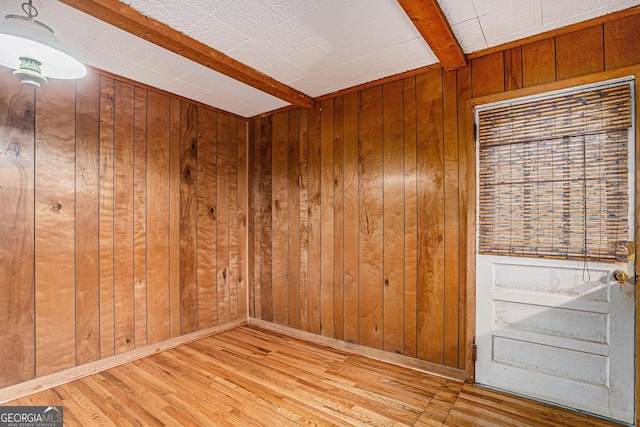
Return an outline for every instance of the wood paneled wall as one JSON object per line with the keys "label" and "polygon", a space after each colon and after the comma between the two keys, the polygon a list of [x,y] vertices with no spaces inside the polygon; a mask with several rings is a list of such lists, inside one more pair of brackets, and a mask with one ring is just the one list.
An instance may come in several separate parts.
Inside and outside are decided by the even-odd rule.
{"label": "wood paneled wall", "polygon": [[247,122],[155,91],[93,73],[76,82],[53,80],[37,90],[20,84],[7,68],[0,71],[0,332],[0,388],[237,319],[247,318],[247,245],[247,163]]}
{"label": "wood paneled wall", "polygon": [[470,86],[469,75],[459,82],[456,74],[434,69],[425,74],[325,100],[312,109],[282,112],[251,122],[249,159],[251,175],[250,222],[251,248],[254,260],[251,266],[250,315],[322,335],[458,367],[465,320],[458,301],[462,298],[460,229],[463,221],[459,207],[461,176],[457,126],[458,102],[457,87]]}
{"label": "wood paneled wall", "polygon": [[584,75],[640,63],[640,15],[636,14],[572,32],[473,58],[469,67],[448,73],[436,67],[418,75],[325,99],[314,108],[289,110],[249,122],[249,234],[250,316],[306,331],[458,368],[465,368],[467,216],[467,160],[470,147],[465,112],[467,99]]}
{"label": "wood paneled wall", "polygon": [[247,122],[174,97],[92,72],[77,82],[52,81],[37,90],[21,86],[6,68],[0,71],[0,358],[0,388],[250,315],[290,327],[462,369],[467,361],[465,325],[466,307],[468,141],[465,105],[467,99],[640,63],[639,14],[631,16],[473,58],[469,67],[449,73],[434,67],[425,73],[325,99],[312,109],[294,109],[251,121]]}

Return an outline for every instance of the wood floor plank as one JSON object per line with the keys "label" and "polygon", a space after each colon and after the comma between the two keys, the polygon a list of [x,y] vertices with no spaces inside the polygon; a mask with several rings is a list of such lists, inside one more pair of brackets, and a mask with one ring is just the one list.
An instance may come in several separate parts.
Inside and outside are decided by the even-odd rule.
{"label": "wood floor plank", "polygon": [[503,416],[515,425],[520,424],[530,426],[578,426],[613,425],[587,415],[571,411],[559,411],[554,407],[515,396],[506,395],[500,392],[474,386],[465,385],[460,393],[456,398],[456,401],[451,411],[451,415],[459,416],[459,412],[469,413],[474,412],[478,413],[482,411],[487,412],[480,418],[491,419],[495,416]]}
{"label": "wood floor plank", "polygon": [[[142,397],[138,399],[130,399],[126,392],[121,388],[117,386],[103,377],[99,375],[95,377],[89,377],[85,380],[90,386],[102,388],[107,394],[112,401],[116,402],[114,406],[123,413],[133,410],[137,415],[137,421],[145,425],[152,426],[161,426],[166,425],[167,420],[160,418],[152,405],[148,405],[146,400]],[[126,407],[121,403],[126,402]]]}
{"label": "wood floor plank", "polygon": [[[326,368],[316,368],[322,364],[301,364],[294,359],[283,357],[279,351],[264,354],[260,361],[256,361],[255,367],[259,370],[266,370],[267,366],[272,369],[277,371],[279,376],[287,376],[291,381],[304,380],[310,383],[325,383],[328,387],[332,387],[339,393],[345,392],[356,395],[362,404],[377,408],[379,402],[385,402],[400,421],[415,421],[422,409],[423,405],[428,398],[424,396],[420,401],[408,399],[402,390],[394,390],[376,381],[363,381],[357,377],[347,378],[344,374],[347,370],[337,369],[333,374]],[[250,361],[242,361],[242,363],[253,363]],[[410,413],[416,413],[415,419]],[[228,349],[228,343],[223,349]],[[275,382],[279,378],[274,378]]]}
{"label": "wood floor plank", "polygon": [[[186,361],[181,358],[174,357],[171,363],[175,366],[182,369],[185,375],[197,376],[199,381],[200,386],[195,389],[198,393],[199,400],[206,396],[208,402],[212,401],[225,406],[225,410],[233,419],[233,423],[239,422],[246,423],[250,425],[261,425],[263,409],[261,405],[267,402],[254,402],[252,393],[223,378],[211,372],[209,368],[210,364],[204,360],[194,362],[192,358]],[[185,354],[189,354],[189,349],[185,347]]]}
{"label": "wood floor plank", "polygon": [[[295,397],[290,394],[291,389],[287,386],[297,382],[301,376],[300,372],[293,372],[294,367],[276,363],[270,358],[263,356],[259,359],[246,358],[242,359],[236,354],[228,354],[226,345],[217,350],[208,346],[207,347],[218,364],[228,364],[231,370],[245,369],[250,366],[255,374],[251,376],[261,378],[257,382],[260,388],[265,387],[277,393],[279,400],[273,404],[282,405],[284,397]],[[353,406],[348,403],[354,399],[362,409],[353,413],[349,410],[345,412],[356,418],[352,421],[360,421],[381,419],[383,425],[391,425],[394,420],[384,415],[378,414],[372,408],[376,406],[376,402],[362,397],[357,394],[330,383],[330,380],[318,377],[309,379],[306,383],[317,385],[323,393],[327,393],[338,396],[342,401],[340,406],[344,408]],[[304,386],[296,384],[294,391]],[[271,369],[263,369],[268,365]],[[263,391],[258,389],[257,394]],[[304,402],[298,402],[299,406]],[[203,345],[201,342],[196,345]]]}
{"label": "wood floor plank", "polygon": [[[462,387],[457,384],[444,384],[436,393],[436,394],[427,405],[423,413],[414,425],[417,426],[423,426],[442,425],[447,418],[455,400],[456,395],[455,390],[459,391]],[[452,390],[454,391],[453,396],[452,395]]]}
{"label": "wood floor plank", "polygon": [[66,405],[61,396],[55,390],[47,390],[42,392],[26,397],[27,401],[23,403],[14,403],[17,404],[31,406],[64,406],[64,425],[73,427],[77,426],[90,425],[81,421],[84,417],[88,417],[88,413],[83,412],[80,414],[75,414],[69,409],[69,405]]}
{"label": "wood floor plank", "polygon": [[452,427],[488,426],[494,427],[581,426],[602,427],[616,424],[586,415],[417,371],[263,330],[253,326],[243,326],[101,372],[6,403],[10,405],[64,405],[65,426],[189,426],[193,425],[240,426],[350,426],[354,425]]}
{"label": "wood floor plank", "polygon": [[76,382],[73,384],[69,384],[71,390],[73,390],[71,394],[79,404],[93,406],[100,410],[106,417],[110,421],[119,426],[133,426],[137,420],[128,420],[124,415],[128,410],[127,406],[121,402],[112,398],[111,394],[96,384],[90,377]]}
{"label": "wood floor plank", "polygon": [[110,420],[105,412],[109,413],[108,406],[101,402],[95,402],[91,400],[91,396],[86,395],[77,389],[73,383],[69,383],[56,388],[56,392],[62,399],[61,405],[67,410],[63,412],[72,412],[77,415],[77,419],[80,421],[80,425],[92,425],[107,426],[116,425],[116,419]]}
{"label": "wood floor plank", "polygon": [[[304,414],[299,413],[300,409],[305,405],[292,405],[284,400],[290,393],[285,386],[282,378],[274,379],[271,373],[262,372],[261,369],[251,370],[251,374],[248,375],[241,371],[246,365],[246,360],[239,361],[239,358],[233,354],[227,354],[226,356],[224,351],[216,351],[211,353],[211,358],[207,361],[210,365],[215,359],[215,363],[218,368],[216,374],[251,392],[254,396],[258,396],[262,400],[268,402],[271,406],[276,408],[276,414],[270,414],[273,419],[268,422],[268,425],[297,425],[304,418]],[[262,412],[265,422],[270,415],[267,411]],[[278,415],[284,415],[286,419],[281,419]]]}

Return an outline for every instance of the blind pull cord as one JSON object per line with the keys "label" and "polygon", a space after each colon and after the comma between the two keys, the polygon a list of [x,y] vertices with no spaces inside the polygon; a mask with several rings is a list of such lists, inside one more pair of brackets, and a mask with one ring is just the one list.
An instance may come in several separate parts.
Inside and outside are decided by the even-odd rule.
{"label": "blind pull cord", "polygon": [[589,267],[588,262],[588,246],[587,239],[588,235],[587,230],[587,187],[586,178],[587,174],[586,163],[586,144],[584,136],[582,140],[583,144],[583,154],[582,158],[583,176],[582,182],[583,192],[583,225],[584,235],[583,256],[584,254],[582,278],[584,283],[589,283],[591,280]]}

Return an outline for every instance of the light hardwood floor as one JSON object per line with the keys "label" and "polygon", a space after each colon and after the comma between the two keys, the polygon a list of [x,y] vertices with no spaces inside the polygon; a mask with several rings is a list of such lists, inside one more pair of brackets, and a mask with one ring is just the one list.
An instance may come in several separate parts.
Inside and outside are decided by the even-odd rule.
{"label": "light hardwood floor", "polygon": [[353,425],[405,426],[610,426],[614,424],[588,416],[438,377],[290,338],[248,326],[244,326],[13,401],[6,405],[64,405],[65,426],[162,426],[243,426]]}

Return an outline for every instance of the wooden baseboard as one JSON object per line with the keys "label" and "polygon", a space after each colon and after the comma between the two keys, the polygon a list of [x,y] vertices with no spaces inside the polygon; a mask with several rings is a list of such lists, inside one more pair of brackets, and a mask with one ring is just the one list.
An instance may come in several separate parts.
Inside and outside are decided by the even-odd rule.
{"label": "wooden baseboard", "polygon": [[133,350],[129,352],[92,362],[56,373],[37,378],[15,385],[0,389],[0,404],[40,391],[54,387],[99,372],[164,351],[216,334],[230,330],[248,324],[247,319],[241,319],[181,336]]}
{"label": "wooden baseboard", "polygon": [[322,336],[273,323],[253,318],[248,318],[249,325],[295,338],[332,348],[382,361],[396,365],[416,370],[456,381],[465,382],[465,371],[461,369],[453,368],[438,364],[421,360],[406,356],[339,340]]}

